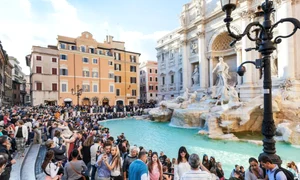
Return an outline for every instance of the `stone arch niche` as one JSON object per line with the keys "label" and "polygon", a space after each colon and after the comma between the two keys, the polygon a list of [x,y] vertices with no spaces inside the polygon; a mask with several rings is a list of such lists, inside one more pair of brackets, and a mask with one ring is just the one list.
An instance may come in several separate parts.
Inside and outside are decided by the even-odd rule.
{"label": "stone arch niche", "polygon": [[[228,80],[228,84],[234,87],[237,83],[237,72],[236,74],[237,68],[237,58],[235,50],[230,45],[230,44],[233,40],[233,38],[229,36],[227,32],[222,32],[217,35],[216,35],[211,44],[210,57],[210,66],[211,66],[210,70],[211,70],[217,65],[219,57],[222,56],[224,60],[224,62],[228,64],[229,68],[229,74],[231,78],[229,79]],[[212,73],[211,71],[210,73],[212,80],[212,84],[210,85],[215,85],[217,78],[216,73]]]}

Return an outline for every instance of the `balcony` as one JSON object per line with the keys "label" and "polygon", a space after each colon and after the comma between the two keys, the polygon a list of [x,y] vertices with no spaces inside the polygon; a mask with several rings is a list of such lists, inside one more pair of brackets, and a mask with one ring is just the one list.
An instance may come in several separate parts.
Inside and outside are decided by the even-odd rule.
{"label": "balcony", "polygon": [[167,89],[166,85],[161,85],[161,92],[163,92],[167,91]]}
{"label": "balcony", "polygon": [[176,84],[174,83],[170,84],[169,85],[169,91],[175,91],[176,89]]}

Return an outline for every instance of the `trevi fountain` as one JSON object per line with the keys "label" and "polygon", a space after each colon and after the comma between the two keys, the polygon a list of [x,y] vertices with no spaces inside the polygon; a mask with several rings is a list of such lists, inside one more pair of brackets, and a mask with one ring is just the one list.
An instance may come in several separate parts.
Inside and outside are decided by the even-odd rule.
{"label": "trevi fountain", "polygon": [[[228,65],[224,62],[221,56],[219,62],[213,71],[217,76],[217,83],[211,88],[201,92],[191,92],[187,87],[182,95],[172,100],[162,101],[158,104],[160,106],[149,111],[150,117],[153,121],[164,122],[170,121],[171,126],[187,128],[199,128],[199,134],[207,136],[212,139],[218,139],[239,141],[239,138],[233,133],[247,132],[260,133],[263,119],[263,94],[260,95],[248,101],[240,101],[235,87],[228,84],[227,81],[230,77],[228,70]],[[276,135],[275,140],[282,141],[295,145],[300,145],[300,104],[299,97],[292,94],[293,82],[289,79],[285,79],[279,86],[279,88],[274,88],[272,92],[272,102],[273,116],[276,126]],[[262,141],[251,141],[258,144],[262,144]]]}

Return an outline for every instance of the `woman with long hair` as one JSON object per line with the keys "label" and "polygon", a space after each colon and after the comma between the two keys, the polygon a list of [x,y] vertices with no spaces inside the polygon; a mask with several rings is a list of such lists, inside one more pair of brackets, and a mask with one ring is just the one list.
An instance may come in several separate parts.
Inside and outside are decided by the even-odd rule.
{"label": "woman with long hair", "polygon": [[287,164],[287,168],[289,171],[293,173],[294,177],[294,179],[298,179],[298,172],[299,174],[298,169],[294,161],[291,162]]}
{"label": "woman with long hair", "polygon": [[85,171],[86,176],[87,174],[88,176],[91,169],[91,153],[90,149],[94,142],[94,135],[90,135],[84,142],[82,147],[81,145],[78,149],[79,152],[81,152],[82,158],[82,159],[85,163],[88,168],[86,172]]}
{"label": "woman with long hair", "polygon": [[225,180],[223,168],[222,170],[222,164],[219,162],[217,162],[216,165],[216,170],[217,176],[218,176],[220,180]]}
{"label": "woman with long hair", "polygon": [[64,169],[65,171],[66,180],[83,180],[85,179],[81,173],[81,172],[86,171],[87,168],[85,164],[82,160],[78,160],[79,156],[79,153],[77,149],[74,149],[71,153],[71,161],[70,161],[66,164]]}
{"label": "woman with long hair", "polygon": [[121,161],[120,153],[119,149],[117,145],[113,144],[111,150],[112,159],[110,163],[106,160],[104,162],[107,167],[111,172],[111,179],[114,180],[121,180],[123,179],[121,175]]}
{"label": "woman with long hair", "polygon": [[46,175],[46,176],[45,180],[57,180],[61,179],[61,175],[58,175],[59,168],[60,168],[62,164],[61,162],[57,162],[57,165],[52,162],[52,161],[54,157],[54,151],[50,150],[46,153],[42,166],[42,168],[43,170]]}
{"label": "woman with long hair", "polygon": [[149,172],[150,180],[163,180],[163,170],[162,165],[158,158],[158,154],[157,152],[153,152],[151,157],[151,161],[148,164],[148,168]]}
{"label": "woman with long hair", "polygon": [[258,162],[255,158],[251,157],[250,159],[249,157],[249,165],[250,165],[248,169],[246,170],[245,175],[245,180],[251,180],[264,179],[264,174],[263,169],[260,168]]}
{"label": "woman with long hair", "polygon": [[191,170],[191,167],[189,163],[188,162],[189,154],[184,146],[182,146],[181,148],[180,146],[178,153],[177,164],[174,165],[174,180],[179,180],[184,173]]}
{"label": "woman with long hair", "polygon": [[16,124],[15,137],[17,148],[17,150],[21,157],[24,157],[25,145],[26,141],[27,143],[28,135],[28,131],[27,126],[25,126],[23,121],[22,120],[18,120]]}
{"label": "woman with long hair", "polygon": [[205,154],[204,153],[202,161],[202,165],[206,167],[206,169],[210,170],[211,168],[210,166],[210,162],[207,155]]}

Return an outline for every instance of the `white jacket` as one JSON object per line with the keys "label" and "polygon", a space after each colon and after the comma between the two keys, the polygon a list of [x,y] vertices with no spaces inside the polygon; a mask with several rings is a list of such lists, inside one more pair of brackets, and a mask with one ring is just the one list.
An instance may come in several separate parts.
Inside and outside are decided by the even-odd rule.
{"label": "white jacket", "polygon": [[[28,131],[27,126],[23,125],[21,126],[22,128],[22,130],[23,138],[25,138],[27,141],[28,137]],[[16,138],[16,137],[18,130],[19,126],[16,126],[15,131],[14,137]]]}

